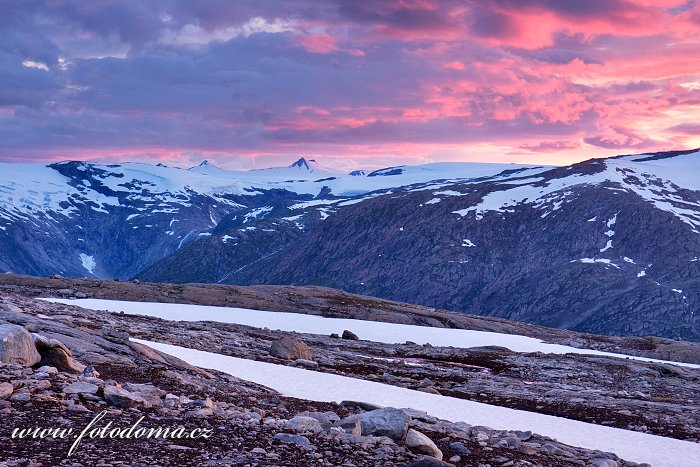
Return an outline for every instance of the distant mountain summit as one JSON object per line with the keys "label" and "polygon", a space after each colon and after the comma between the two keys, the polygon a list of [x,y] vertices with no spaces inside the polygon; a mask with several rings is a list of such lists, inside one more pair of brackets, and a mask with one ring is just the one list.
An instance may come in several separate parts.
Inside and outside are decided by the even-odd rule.
{"label": "distant mountain summit", "polygon": [[315,159],[306,160],[303,156],[289,166],[289,168],[296,168],[312,172],[316,170],[320,170],[319,165]]}

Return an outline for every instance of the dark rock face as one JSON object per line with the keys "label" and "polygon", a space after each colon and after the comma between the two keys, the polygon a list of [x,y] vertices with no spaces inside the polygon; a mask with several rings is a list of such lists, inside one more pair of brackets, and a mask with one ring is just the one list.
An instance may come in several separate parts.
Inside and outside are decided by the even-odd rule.
{"label": "dark rock face", "polygon": [[[692,261],[700,250],[700,236],[682,221],[631,194],[612,191],[600,186],[583,189],[563,208],[542,219],[540,212],[529,206],[516,207],[509,213],[487,213],[478,221],[469,221],[451,213],[469,203],[470,196],[445,198],[432,209],[415,209],[431,197],[428,193],[409,193],[400,198],[382,197],[350,206],[323,223],[303,241],[268,262],[243,272],[237,283],[260,283],[317,284],[390,299],[596,333],[677,336],[692,340],[700,340],[700,261]],[[609,239],[607,223],[616,218],[613,248],[603,252]],[[597,216],[597,222],[586,222]]]}

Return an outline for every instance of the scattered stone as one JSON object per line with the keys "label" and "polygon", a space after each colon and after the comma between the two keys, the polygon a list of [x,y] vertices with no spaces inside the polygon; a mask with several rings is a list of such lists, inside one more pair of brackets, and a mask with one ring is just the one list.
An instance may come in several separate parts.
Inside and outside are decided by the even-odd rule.
{"label": "scattered stone", "polygon": [[349,330],[344,330],[341,337],[346,340],[359,340],[359,338],[356,334]]}
{"label": "scattered stone", "polygon": [[432,456],[439,460],[443,460],[443,453],[431,439],[424,434],[414,429],[409,429],[406,436],[405,445],[410,449],[415,452]]}
{"label": "scattered stone", "polygon": [[454,467],[454,464],[449,463],[442,461],[430,456],[421,456],[413,461],[406,465],[406,467]]}
{"label": "scattered stone", "polygon": [[462,442],[456,441],[451,443],[450,443],[449,447],[454,451],[464,456],[467,456],[471,454],[471,450],[466,447]]}
{"label": "scattered stone", "polygon": [[106,386],[103,391],[105,402],[116,407],[127,409],[141,405],[151,405],[145,399],[138,394],[130,392],[122,388],[115,386]]}
{"label": "scattered stone", "polygon": [[296,444],[297,445],[308,448],[315,448],[307,437],[299,435],[294,434],[282,433],[277,433],[273,438],[274,439],[286,443]]}
{"label": "scattered stone", "polygon": [[269,351],[270,355],[279,358],[289,360],[303,359],[304,360],[311,360],[313,357],[310,349],[304,342],[297,338],[286,336],[273,342]]}
{"label": "scattered stone", "polygon": [[3,311],[11,313],[23,313],[23,310],[15,305],[10,303],[0,303],[0,311]]}
{"label": "scattered stone", "polygon": [[408,428],[409,418],[402,410],[388,407],[350,416],[335,423],[347,432],[351,433],[356,426],[356,422],[360,421],[361,433],[364,436],[370,435],[377,436],[385,436],[395,440],[402,440]]}
{"label": "scattered stone", "polygon": [[1,383],[0,384],[0,399],[2,400],[6,399],[10,396],[11,396],[14,390],[12,384],[11,384],[7,382],[3,382]]}
{"label": "scattered stone", "polygon": [[298,359],[295,361],[297,365],[308,369],[316,369],[320,366],[319,365],[318,363],[312,360],[300,359]]}
{"label": "scattered stone", "polygon": [[297,433],[311,433],[316,434],[324,430],[320,422],[316,419],[311,417],[305,416],[300,416],[298,415],[288,420],[284,423],[283,428],[287,430],[293,431]]}
{"label": "scattered stone", "polygon": [[63,392],[66,394],[96,394],[98,390],[98,386],[94,384],[82,381],[76,381],[63,388]]}
{"label": "scattered stone", "polygon": [[27,392],[16,393],[18,392],[12,394],[9,398],[9,400],[16,402],[25,402],[31,400],[31,394]]}

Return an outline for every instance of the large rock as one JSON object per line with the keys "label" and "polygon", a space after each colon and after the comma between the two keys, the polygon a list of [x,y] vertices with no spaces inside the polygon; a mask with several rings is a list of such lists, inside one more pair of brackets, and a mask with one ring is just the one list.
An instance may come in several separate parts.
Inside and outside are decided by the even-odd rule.
{"label": "large rock", "polygon": [[283,426],[285,430],[293,431],[297,433],[311,433],[316,434],[324,430],[321,424],[317,419],[307,416],[300,416],[298,415],[286,421]]}
{"label": "large rock", "polygon": [[70,384],[63,389],[64,394],[96,394],[98,390],[98,386],[92,383],[81,381],[77,381]]}
{"label": "large rock", "polygon": [[405,445],[411,450],[417,453],[430,455],[438,460],[443,460],[443,452],[437,447],[433,441],[424,434],[413,429],[409,429],[406,436]]}
{"label": "large rock", "polygon": [[349,330],[344,330],[341,337],[346,340],[359,340],[359,338],[356,334]]}
{"label": "large rock", "polygon": [[103,396],[107,403],[116,407],[127,409],[132,407],[141,406],[148,406],[153,405],[139,394],[130,392],[122,388],[115,386],[105,386]]}
{"label": "large rock", "polygon": [[0,400],[3,400],[7,398],[12,395],[14,389],[12,384],[7,382],[3,382],[1,383],[0,384]]}
{"label": "large rock", "polygon": [[297,417],[310,417],[317,420],[320,424],[323,429],[327,431],[332,427],[334,423],[338,422],[340,418],[336,413],[331,411],[321,412],[312,412],[306,411],[297,414]]}
{"label": "large rock", "polygon": [[81,364],[73,358],[72,353],[63,343],[55,339],[50,339],[44,336],[35,333],[33,336],[35,346],[41,356],[41,360],[42,365],[56,367],[58,370],[73,373],[80,373],[85,369],[85,365]]}
{"label": "large rock", "polygon": [[313,358],[310,348],[305,343],[299,339],[286,336],[273,342],[269,351],[270,355],[283,359],[292,360],[300,359],[309,360]]}
{"label": "large rock", "polygon": [[408,428],[409,418],[403,411],[395,408],[382,408],[373,411],[352,415],[343,419],[335,424],[342,428],[347,432],[352,433],[355,428],[358,420],[360,424],[361,435],[385,436],[395,440],[402,440]]}
{"label": "large rock", "polygon": [[304,436],[292,434],[284,433],[278,433],[272,437],[274,439],[286,443],[295,444],[303,447],[308,449],[315,448],[312,444],[309,439]]}
{"label": "large rock", "polygon": [[32,336],[27,330],[20,326],[12,324],[2,324],[0,327],[0,362],[8,364],[19,364],[25,366],[32,366],[38,363],[42,359],[36,348]]}

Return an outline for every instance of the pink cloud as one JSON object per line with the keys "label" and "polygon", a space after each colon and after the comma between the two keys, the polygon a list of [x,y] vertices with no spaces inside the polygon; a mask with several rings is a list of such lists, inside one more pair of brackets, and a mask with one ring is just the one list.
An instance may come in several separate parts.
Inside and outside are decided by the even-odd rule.
{"label": "pink cloud", "polygon": [[298,36],[298,39],[305,49],[312,53],[327,54],[337,50],[336,39],[332,36],[328,34],[310,34],[308,35],[304,35]]}

